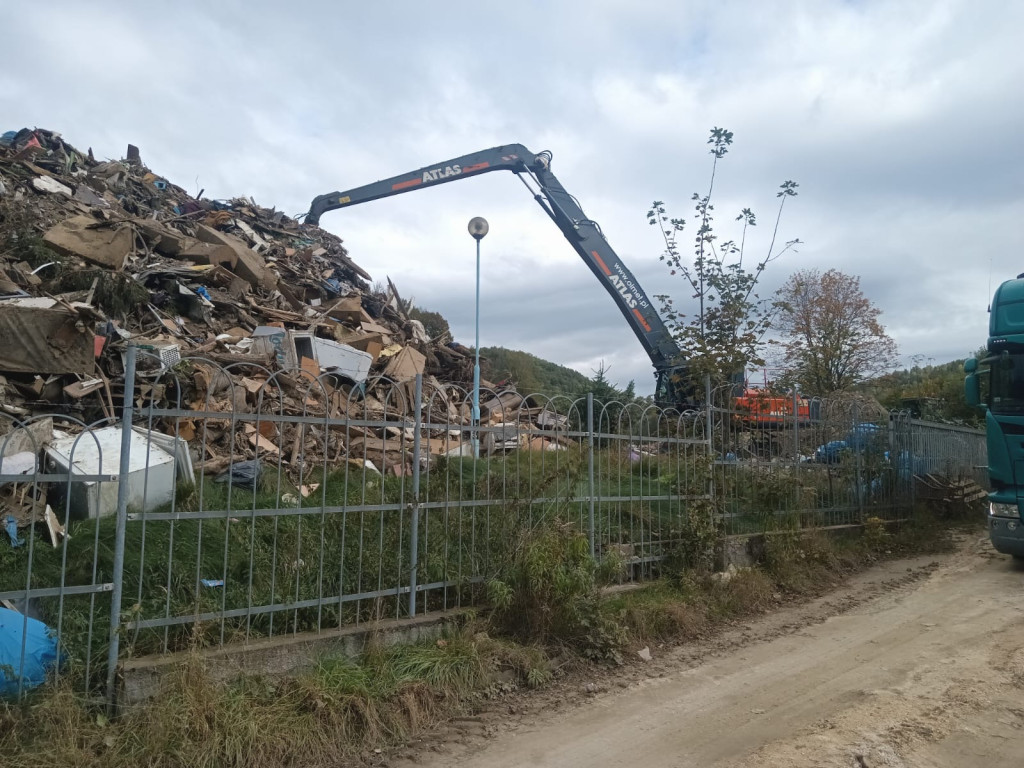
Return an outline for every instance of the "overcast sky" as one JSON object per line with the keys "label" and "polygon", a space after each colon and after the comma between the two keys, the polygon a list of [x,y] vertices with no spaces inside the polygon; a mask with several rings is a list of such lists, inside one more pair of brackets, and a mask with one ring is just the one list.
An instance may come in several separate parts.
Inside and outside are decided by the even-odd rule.
{"label": "overcast sky", "polygon": [[[689,213],[691,192],[706,188],[710,162],[704,142],[712,125],[734,130],[736,142],[720,168],[716,206],[724,240],[740,207],[752,207],[760,216],[751,246],[756,254],[768,248],[777,186],[788,178],[800,183],[800,196],[787,204],[779,238],[805,242],[775,265],[765,289],[773,289],[799,267],[836,268],[858,276],[904,356],[939,362],[963,356],[985,343],[990,286],[1024,271],[1024,97],[1024,3],[1001,0],[809,0],[802,2],[639,0],[293,2],[234,1],[52,2],[6,6],[0,26],[0,130],[45,126],[100,157],[119,158],[132,141],[152,169],[194,193],[220,198],[244,195],[296,215],[317,195],[360,185],[499,144],[517,143],[554,153],[553,169],[650,293],[688,294],[658,261],[661,243],[644,216],[651,200],[665,200],[679,216]],[[326,214],[320,224],[343,238],[353,258],[378,280],[390,275],[404,294],[448,317],[458,340],[473,343],[474,244],[465,227],[471,216],[485,216],[492,228],[483,245],[481,343],[526,350],[589,374],[604,360],[613,381],[636,380],[638,392],[652,391],[651,365],[608,295],[512,174],[494,173]]]}

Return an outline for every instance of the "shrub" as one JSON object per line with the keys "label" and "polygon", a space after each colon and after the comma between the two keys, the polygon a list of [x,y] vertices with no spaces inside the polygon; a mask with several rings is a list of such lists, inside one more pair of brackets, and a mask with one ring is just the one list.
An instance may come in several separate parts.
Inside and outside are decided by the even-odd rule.
{"label": "shrub", "polygon": [[562,643],[573,647],[589,658],[617,660],[622,640],[622,631],[599,611],[596,577],[597,565],[591,556],[587,537],[574,527],[556,520],[534,528],[523,529],[510,548],[509,558],[487,585],[487,593],[494,610],[493,619],[499,630],[521,640],[545,643]]}

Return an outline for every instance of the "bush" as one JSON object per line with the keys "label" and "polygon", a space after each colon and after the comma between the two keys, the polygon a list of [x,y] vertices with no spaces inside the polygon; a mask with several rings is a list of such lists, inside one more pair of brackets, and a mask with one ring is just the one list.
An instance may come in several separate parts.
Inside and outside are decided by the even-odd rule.
{"label": "bush", "polygon": [[692,500],[687,505],[678,523],[680,528],[672,530],[673,545],[667,554],[665,568],[668,573],[678,575],[686,573],[707,574],[714,569],[717,547],[721,539],[721,532],[715,505],[712,500]]}
{"label": "bush", "polygon": [[876,552],[885,550],[891,536],[886,528],[886,521],[874,516],[866,519],[864,523],[863,532],[863,537],[864,545],[871,551]]}
{"label": "bush", "polygon": [[522,530],[510,549],[509,559],[487,585],[487,593],[494,610],[493,621],[499,630],[520,640],[544,643],[561,643],[573,647],[589,658],[619,660],[618,651],[623,641],[621,629],[600,613],[596,577],[597,565],[591,556],[587,537],[574,527],[556,520],[537,527]]}

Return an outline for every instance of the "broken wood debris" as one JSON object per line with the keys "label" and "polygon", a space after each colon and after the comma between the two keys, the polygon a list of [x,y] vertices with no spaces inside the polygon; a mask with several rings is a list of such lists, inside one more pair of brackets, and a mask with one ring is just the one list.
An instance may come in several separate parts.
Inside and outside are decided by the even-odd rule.
{"label": "broken wood debris", "polygon": [[961,478],[951,478],[938,474],[929,473],[915,475],[916,493],[919,498],[937,502],[950,507],[963,507],[983,501],[988,498],[988,492],[979,485],[974,480]]}
{"label": "broken wood debris", "polygon": [[[0,146],[0,335],[0,411],[17,419],[64,413],[87,423],[116,418],[124,389],[124,354],[129,343],[140,349],[135,405],[191,409],[197,416],[161,420],[159,429],[190,446],[190,463],[209,472],[242,460],[268,456],[296,474],[309,461],[356,462],[360,468],[401,475],[411,471],[412,430],[356,426],[328,429],[309,423],[266,422],[250,432],[233,423],[232,413],[367,420],[398,419],[411,413],[416,375],[423,375],[425,418],[437,426],[423,435],[423,455],[466,455],[471,417],[466,394],[472,382],[472,353],[446,335],[431,339],[389,277],[378,291],[334,234],[242,197],[222,201],[192,194],[146,167],[139,148],[128,144],[125,160],[97,161],[91,151],[81,152],[52,130],[26,128],[6,134]],[[564,449],[568,419],[527,401],[511,387],[486,395],[481,411],[487,451]],[[18,498],[19,515],[43,521],[46,497]],[[41,452],[46,440],[28,450]]]}

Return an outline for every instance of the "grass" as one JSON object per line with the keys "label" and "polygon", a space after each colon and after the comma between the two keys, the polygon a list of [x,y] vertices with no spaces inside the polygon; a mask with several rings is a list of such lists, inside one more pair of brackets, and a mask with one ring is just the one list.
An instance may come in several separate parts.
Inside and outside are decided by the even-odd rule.
{"label": "grass", "polygon": [[630,640],[636,644],[646,644],[674,639],[693,640],[702,636],[709,629],[710,621],[706,604],[696,589],[687,589],[663,579],[629,592],[606,599],[601,608],[610,617],[626,628]]}
{"label": "grass", "polygon": [[[177,488],[175,508],[181,519],[158,521],[142,516],[128,523],[125,540],[123,619],[133,621],[314,601],[314,606],[197,623],[188,620],[167,628],[129,629],[123,640],[125,654],[184,650],[192,642],[215,643],[241,638],[319,629],[404,612],[406,603],[392,596],[339,603],[335,597],[384,590],[408,583],[412,492],[410,478],[342,470],[321,478],[314,474],[304,480],[322,485],[306,499],[282,476],[266,470],[255,492],[206,479],[200,486]],[[494,572],[514,530],[540,522],[566,508],[578,485],[579,451],[548,457],[522,453],[489,460],[449,459],[438,461],[422,480],[421,497],[425,502],[444,500],[447,504],[421,513],[419,551],[419,583],[450,581],[468,583],[468,578]],[[101,584],[113,580],[115,526],[112,518],[71,522],[70,536],[59,549],[50,548],[37,533],[32,547],[0,548],[0,591],[23,591],[31,556],[31,588]],[[94,680],[102,675],[95,663],[105,657],[110,599],[102,595],[38,599],[36,606],[45,622],[56,629],[72,661],[72,672]],[[260,516],[254,510],[287,510],[283,497],[307,513]],[[212,520],[188,517],[199,510],[221,510]],[[447,595],[455,601],[470,587],[455,586]],[[224,581],[222,586],[204,586],[203,579]],[[494,501],[484,505],[457,505],[481,499]],[[393,505],[382,511],[364,509],[368,505]],[[428,607],[443,607],[435,595]]]}
{"label": "grass", "polygon": [[968,511],[958,519],[938,519],[928,509],[921,507],[909,521],[895,526],[879,518],[869,518],[863,530],[825,532],[817,529],[795,530],[765,536],[763,560],[757,567],[739,569],[727,580],[684,568],[634,590],[618,594],[603,601],[602,612],[620,624],[633,647],[656,642],[692,641],[703,637],[719,623],[763,613],[787,599],[812,597],[825,593],[856,572],[881,559],[950,551],[954,545],[953,533],[960,529],[977,529],[977,516]]}
{"label": "grass", "polygon": [[910,497],[909,477],[901,477],[892,466],[882,463],[874,456],[865,456],[859,465],[855,456],[845,456],[840,464],[802,464],[797,468],[790,464],[722,465],[716,468],[716,494],[723,504],[723,511],[727,516],[727,531],[732,534],[762,533],[785,527],[782,519],[791,515],[799,516],[803,527],[859,523],[862,508],[867,516],[891,517]]}
{"label": "grass", "polygon": [[[301,482],[321,484],[307,499],[274,467],[267,467],[256,492],[206,479],[196,486],[177,488],[175,508],[181,519],[158,521],[141,516],[127,525],[124,573],[123,622],[175,619],[179,622],[165,628],[128,627],[122,638],[122,656],[184,650],[192,643],[208,644],[331,627],[384,616],[404,616],[406,601],[393,595],[341,602],[337,596],[385,591],[409,583],[412,478],[380,475],[346,466],[333,472],[307,471]],[[585,452],[576,449],[554,452],[521,451],[480,460],[437,457],[421,478],[421,500],[434,506],[420,512],[418,583],[452,582],[455,586],[426,594],[424,607],[432,610],[481,599],[482,591],[470,579],[491,580],[508,561],[511,542],[545,521],[560,519],[585,531],[589,514]],[[686,540],[690,503],[681,497],[699,495],[707,489],[709,467],[698,460],[701,447],[683,446],[679,455],[642,456],[638,462],[614,445],[595,454],[595,540],[626,546],[622,557],[665,555]],[[50,548],[36,527],[30,586],[35,588],[112,582],[115,526],[111,518],[70,523],[70,538],[58,549]],[[58,632],[71,662],[71,673],[88,686],[102,680],[109,621],[109,596],[101,594],[37,600],[40,617]],[[754,532],[778,527],[785,522],[785,500],[805,498],[783,487],[794,480],[786,472],[741,466],[716,475],[718,498],[764,513],[749,514]],[[29,549],[0,546],[0,591],[25,590]],[[807,488],[821,482],[821,468],[802,469],[798,477]],[[241,616],[196,622],[190,616],[242,610]],[[799,511],[799,527],[814,526],[817,512]],[[197,519],[190,514],[217,509],[213,519]],[[254,511],[281,509],[282,513],[259,517]],[[269,605],[283,606],[271,612],[251,611]],[[392,505],[385,511],[365,509],[370,505]],[[224,581],[222,586],[204,586],[203,580]],[[286,514],[291,503],[304,514]],[[309,607],[289,608],[302,601],[313,602]],[[814,504],[826,498],[815,490]],[[644,496],[669,497],[642,502]]]}
{"label": "grass", "polygon": [[373,646],[359,659],[325,658],[297,679],[274,681],[259,677],[245,677],[226,683],[213,681],[196,653],[164,680],[162,693],[151,702],[112,722],[75,698],[66,682],[33,694],[21,705],[0,703],[0,749],[6,768],[36,766],[75,767],[170,766],[240,768],[333,766],[403,742],[441,718],[465,707],[473,695],[484,691],[504,672],[525,686],[549,679],[546,659],[538,649],[514,646],[491,638],[473,622],[448,631],[442,639],[430,644],[382,648]]}
{"label": "grass", "polygon": [[[75,695],[67,679],[31,693],[22,704],[0,703],[0,749],[6,768],[51,767],[205,766],[214,767],[326,766],[366,760],[376,750],[402,744],[444,718],[471,710],[476,700],[507,680],[525,688],[543,685],[553,678],[552,656],[573,660],[563,669],[587,669],[588,663],[608,664],[611,654],[596,662],[586,643],[567,643],[582,623],[600,621],[616,626],[619,632],[601,638],[622,648],[701,639],[722,624],[769,610],[788,597],[817,595],[877,558],[946,549],[960,521],[938,520],[922,512],[912,524],[896,527],[870,521],[863,536],[794,532],[767,538],[763,565],[737,571],[729,580],[685,567],[643,587],[602,599],[597,598],[597,563],[584,566],[579,536],[565,525],[541,527],[520,539],[519,556],[505,565],[507,588],[526,594],[508,603],[525,615],[554,609],[577,619],[549,622],[544,644],[517,641],[497,633],[514,633],[514,616],[497,610],[486,622],[470,614],[463,625],[450,627],[441,640],[421,645],[384,647],[373,641],[360,659],[324,658],[295,680],[273,680],[253,675],[222,683],[208,675],[198,652],[164,679],[164,691],[151,702],[112,721]],[[570,603],[591,602],[599,612],[598,618]]]}
{"label": "grass", "polygon": [[631,592],[605,600],[602,611],[621,625],[632,647],[656,643],[694,641],[706,636],[722,623],[762,612],[779,603],[778,584],[762,569],[743,569],[726,582],[713,581],[707,578],[696,578],[691,575],[680,578],[664,578]]}

